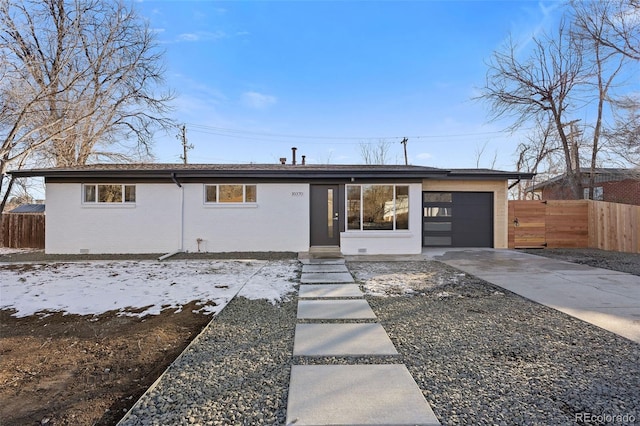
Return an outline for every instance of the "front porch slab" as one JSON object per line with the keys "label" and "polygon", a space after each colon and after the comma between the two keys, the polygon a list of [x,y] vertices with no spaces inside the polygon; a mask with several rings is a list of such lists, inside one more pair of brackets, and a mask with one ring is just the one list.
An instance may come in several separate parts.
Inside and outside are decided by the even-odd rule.
{"label": "front porch slab", "polygon": [[436,425],[440,424],[416,383],[405,366],[396,364],[385,364],[381,365],[292,365],[286,424],[300,426],[307,425]]}
{"label": "front porch slab", "polygon": [[299,300],[297,318],[302,319],[376,319],[376,316],[366,300],[352,299],[354,300]]}
{"label": "front porch slab", "polygon": [[330,298],[353,297],[363,297],[363,294],[359,287],[355,284],[304,284],[300,286],[299,294],[299,298]]}
{"label": "front porch slab", "polygon": [[383,327],[379,323],[347,324],[298,324],[296,327],[293,354],[301,356],[355,356],[378,355],[397,355],[398,353]]}

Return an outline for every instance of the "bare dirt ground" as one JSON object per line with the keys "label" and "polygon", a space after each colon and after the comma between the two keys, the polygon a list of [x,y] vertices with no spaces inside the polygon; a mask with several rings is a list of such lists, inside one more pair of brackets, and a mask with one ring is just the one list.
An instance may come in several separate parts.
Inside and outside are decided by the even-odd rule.
{"label": "bare dirt ground", "polygon": [[7,310],[0,312],[0,425],[115,425],[123,415],[210,320],[211,316],[191,313],[195,306],[188,306],[179,313],[167,309],[161,314],[144,318],[116,316],[116,312],[108,312],[98,317],[56,314],[42,319],[36,316],[13,318]]}
{"label": "bare dirt ground", "polygon": [[[178,313],[167,309],[160,315],[142,318],[118,316],[116,311],[103,314],[98,317],[55,314],[42,318],[38,316],[15,318],[10,311],[0,310],[0,421],[1,425],[115,425],[124,414],[210,320],[211,316],[192,313],[195,301]],[[539,250],[532,253],[551,256],[640,275],[640,254],[617,254],[609,252],[572,250],[568,251]],[[0,256],[0,261],[23,261],[32,262],[69,259],[45,259],[38,252],[25,255]]]}

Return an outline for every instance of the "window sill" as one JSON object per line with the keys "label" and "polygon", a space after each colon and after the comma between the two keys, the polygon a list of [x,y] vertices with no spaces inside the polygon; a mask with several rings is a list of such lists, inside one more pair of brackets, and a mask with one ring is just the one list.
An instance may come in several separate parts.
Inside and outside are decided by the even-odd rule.
{"label": "window sill", "polygon": [[395,231],[391,230],[381,231],[363,230],[359,231],[355,230],[351,230],[340,233],[343,238],[411,238],[415,236],[411,231],[407,230],[397,230]]}
{"label": "window sill", "polygon": [[132,209],[136,208],[136,203],[83,203],[81,208],[96,209]]}
{"label": "window sill", "polygon": [[209,209],[209,208],[214,209],[228,209],[249,208],[257,208],[259,204],[255,203],[205,203],[202,207]]}

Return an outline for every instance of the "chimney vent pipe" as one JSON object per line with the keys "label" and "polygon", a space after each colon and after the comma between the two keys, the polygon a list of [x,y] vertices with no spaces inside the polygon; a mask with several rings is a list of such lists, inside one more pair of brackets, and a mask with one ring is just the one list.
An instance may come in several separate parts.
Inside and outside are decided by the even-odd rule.
{"label": "chimney vent pipe", "polygon": [[306,163],[306,155],[302,155],[301,157],[302,159],[302,163],[300,164],[305,165]]}
{"label": "chimney vent pipe", "polygon": [[292,152],[292,165],[296,165],[296,152],[297,148],[295,147],[293,147],[291,148]]}
{"label": "chimney vent pipe", "polygon": [[280,164],[284,165],[285,163],[286,165],[286,159],[287,161],[286,157],[281,157],[280,159],[279,157]]}

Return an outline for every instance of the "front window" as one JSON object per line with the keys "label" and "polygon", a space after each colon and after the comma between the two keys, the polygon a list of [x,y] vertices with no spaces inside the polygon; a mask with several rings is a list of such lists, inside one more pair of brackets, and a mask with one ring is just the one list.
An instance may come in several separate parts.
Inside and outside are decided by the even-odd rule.
{"label": "front window", "polygon": [[228,184],[223,184],[219,185],[205,185],[205,203],[255,203],[257,200],[257,189],[256,185]]}
{"label": "front window", "polygon": [[83,202],[88,204],[93,203],[105,204],[126,203],[136,203],[136,185],[110,184],[83,184]]}
{"label": "front window", "polygon": [[347,230],[409,230],[409,187],[404,185],[347,185]]}

